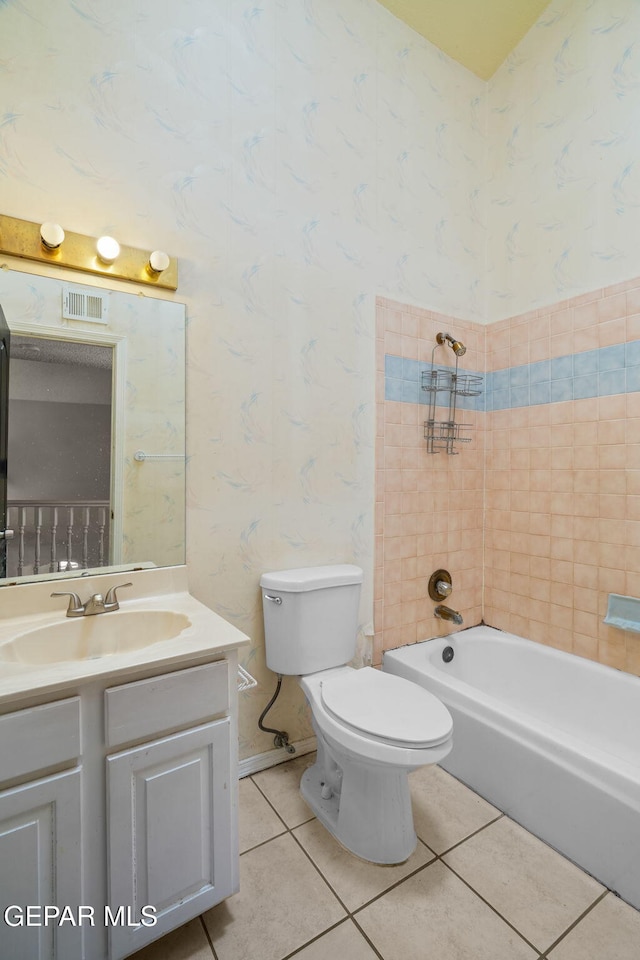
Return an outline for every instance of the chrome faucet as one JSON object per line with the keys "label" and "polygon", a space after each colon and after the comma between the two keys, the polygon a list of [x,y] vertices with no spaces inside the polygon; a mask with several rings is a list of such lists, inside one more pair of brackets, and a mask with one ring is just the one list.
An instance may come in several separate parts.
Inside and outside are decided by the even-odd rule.
{"label": "chrome faucet", "polygon": [[437,618],[452,622],[458,625],[463,624],[463,619],[461,614],[457,611],[455,611],[443,604],[440,604],[435,607],[434,614]]}
{"label": "chrome faucet", "polygon": [[83,604],[76,592],[53,592],[50,597],[66,596],[70,597],[66,617],[76,617],[97,615],[120,609],[116,591],[122,587],[129,587],[134,585],[130,582],[111,587],[108,591],[105,597],[98,593],[92,596]]}

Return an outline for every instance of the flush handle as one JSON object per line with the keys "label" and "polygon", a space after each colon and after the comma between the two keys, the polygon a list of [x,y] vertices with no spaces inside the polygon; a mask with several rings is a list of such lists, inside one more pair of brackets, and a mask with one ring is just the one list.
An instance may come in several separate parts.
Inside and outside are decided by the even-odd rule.
{"label": "flush handle", "polygon": [[277,605],[281,605],[282,603],[282,598],[279,596],[264,594],[264,599],[271,601],[277,604]]}

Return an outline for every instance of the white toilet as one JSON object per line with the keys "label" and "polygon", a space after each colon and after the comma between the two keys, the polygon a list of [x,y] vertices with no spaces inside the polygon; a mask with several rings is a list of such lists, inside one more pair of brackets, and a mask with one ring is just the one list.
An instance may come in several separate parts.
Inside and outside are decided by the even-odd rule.
{"label": "white toilet", "polygon": [[407,773],[421,766],[441,761],[452,747],[452,717],[439,699],[408,680],[367,667],[357,670],[347,666],[355,651],[362,569],[351,565],[333,565],[266,573],[261,577],[267,666],[277,674],[298,676],[310,706],[317,743],[317,762],[304,773],[300,787],[303,796],[317,817],[344,847],[363,859],[382,864],[398,863],[408,859],[416,845]]}

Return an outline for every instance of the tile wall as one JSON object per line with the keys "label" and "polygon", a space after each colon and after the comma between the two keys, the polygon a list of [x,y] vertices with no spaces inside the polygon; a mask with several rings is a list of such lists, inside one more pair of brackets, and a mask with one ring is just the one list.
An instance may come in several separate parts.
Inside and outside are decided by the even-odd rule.
{"label": "tile wall", "polygon": [[[640,675],[640,637],[603,624],[609,592],[640,596],[640,278],[483,327],[380,298],[377,306],[378,392],[376,507],[376,658],[385,650],[456,629],[435,619],[426,588],[430,572],[440,565],[450,570],[455,583],[450,605],[462,613],[467,627],[480,621]],[[421,429],[426,410],[417,380],[411,393],[412,363],[400,366],[397,358],[429,364],[436,332],[444,327],[468,344],[464,369],[486,371],[484,410],[464,410],[464,419],[474,424],[473,439],[457,456],[427,455]]]}
{"label": "tile wall", "polygon": [[[432,572],[442,567],[450,571],[455,586],[448,605],[461,612],[467,625],[479,623],[482,611],[483,489],[484,411],[464,408],[462,419],[469,424],[470,443],[461,444],[460,455],[428,454],[423,437],[427,395],[421,390],[418,372],[430,362],[437,331],[451,331],[468,346],[464,361],[465,370],[483,371],[484,367],[485,328],[477,323],[467,322],[384,298],[378,298],[376,310],[377,406],[376,471],[374,663],[381,663],[382,651],[459,628],[433,617],[434,603],[428,598],[427,585]],[[450,365],[455,358],[449,347],[439,346],[434,357],[435,363]]]}
{"label": "tile wall", "polygon": [[609,592],[640,596],[640,279],[635,279],[488,326],[486,350],[487,367],[485,561],[484,619],[489,624],[640,675],[640,637],[603,624]]}

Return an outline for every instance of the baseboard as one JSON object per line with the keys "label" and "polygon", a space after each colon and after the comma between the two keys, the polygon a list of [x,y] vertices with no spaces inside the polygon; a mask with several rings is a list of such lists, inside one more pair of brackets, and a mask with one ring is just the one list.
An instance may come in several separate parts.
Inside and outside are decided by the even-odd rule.
{"label": "baseboard", "polygon": [[239,761],[239,778],[245,777],[295,758],[313,752],[316,748],[316,737],[311,737],[294,743],[295,754],[291,754],[282,749],[274,749]]}

